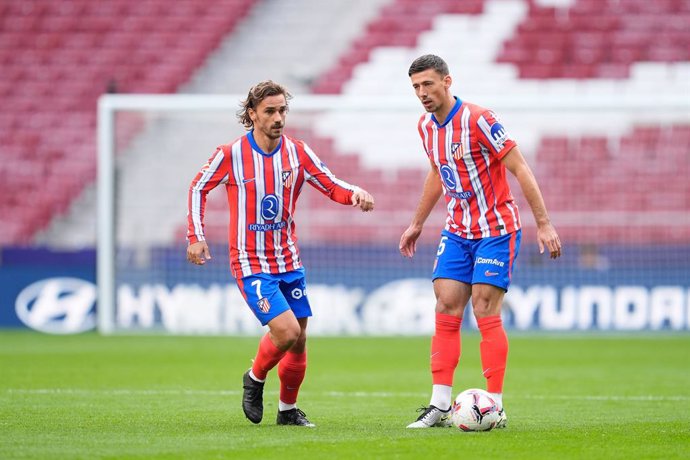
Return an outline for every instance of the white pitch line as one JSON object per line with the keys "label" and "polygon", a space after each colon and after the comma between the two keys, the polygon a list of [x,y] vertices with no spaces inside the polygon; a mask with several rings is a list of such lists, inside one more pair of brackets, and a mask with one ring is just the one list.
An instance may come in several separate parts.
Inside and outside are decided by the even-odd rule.
{"label": "white pitch line", "polygon": [[[91,395],[118,396],[223,396],[235,396],[243,394],[241,390],[185,390],[181,389],[159,390],[118,389],[104,390],[76,389],[64,388],[48,388],[44,389],[6,389],[5,392],[11,394],[40,395],[70,395],[87,396]],[[620,401],[635,402],[674,401],[690,401],[690,395],[672,395],[668,396],[646,395],[615,396],[607,395],[511,395],[510,399],[546,400]],[[353,392],[325,391],[318,392],[304,391],[303,394],[309,394],[340,398],[388,398],[411,397],[428,397],[429,393],[419,392],[365,392],[361,391]],[[266,394],[278,394],[276,390],[267,390]]]}

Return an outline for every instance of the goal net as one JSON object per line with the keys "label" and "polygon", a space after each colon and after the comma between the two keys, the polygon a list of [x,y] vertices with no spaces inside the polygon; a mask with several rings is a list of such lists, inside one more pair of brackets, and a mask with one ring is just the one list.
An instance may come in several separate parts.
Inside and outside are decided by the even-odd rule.
{"label": "goal net", "polygon": [[[517,183],[511,181],[523,224],[522,245],[504,307],[504,322],[513,329],[595,330],[688,329],[690,325],[690,109],[687,99],[591,99],[586,97],[532,100],[487,97],[471,101],[496,110],[535,172],[551,216],[564,244],[564,256],[555,262],[538,253],[534,220]],[[261,331],[230,276],[227,243],[228,208],[222,186],[210,193],[206,216],[206,234],[213,258],[204,267],[190,265],[185,258],[186,203],[189,183],[218,145],[228,143],[245,132],[235,117],[242,95],[172,95],[168,96],[104,95],[99,104],[98,316],[100,332],[164,332],[184,334],[257,334]],[[305,140],[339,178],[367,189],[376,197],[376,211],[366,214],[331,201],[307,185],[297,205],[296,224],[314,317],[309,323],[312,334],[429,334],[433,329],[434,297],[430,277],[445,213],[441,199],[428,220],[413,259],[403,259],[398,252],[399,237],[413,216],[429,166],[415,127],[422,110],[414,98],[362,98],[298,95],[291,103],[285,133]],[[471,315],[466,315],[468,328],[474,326]]]}

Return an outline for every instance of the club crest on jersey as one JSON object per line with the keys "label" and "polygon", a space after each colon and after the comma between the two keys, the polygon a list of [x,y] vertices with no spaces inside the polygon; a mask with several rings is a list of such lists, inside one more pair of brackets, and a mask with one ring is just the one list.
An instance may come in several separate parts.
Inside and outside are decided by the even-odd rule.
{"label": "club crest on jersey", "polygon": [[293,182],[293,178],[292,171],[290,170],[286,170],[281,172],[282,182],[283,186],[289,188],[292,186]]}
{"label": "club crest on jersey", "polygon": [[268,313],[271,306],[268,298],[260,298],[257,304],[258,308],[264,313]]}
{"label": "club crest on jersey", "polygon": [[451,152],[455,160],[459,160],[463,155],[463,148],[461,143],[459,142],[453,142],[451,146]]}

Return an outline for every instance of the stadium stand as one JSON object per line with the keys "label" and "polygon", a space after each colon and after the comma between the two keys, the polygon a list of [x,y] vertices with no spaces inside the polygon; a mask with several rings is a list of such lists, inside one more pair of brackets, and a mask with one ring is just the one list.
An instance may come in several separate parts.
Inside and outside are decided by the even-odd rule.
{"label": "stadium stand", "polygon": [[[610,214],[612,220],[600,223],[595,232],[586,226],[573,223],[564,227],[563,236],[571,241],[591,240],[593,235],[601,241],[620,241],[624,235],[627,243],[647,243],[660,239],[667,243],[689,241],[690,228],[684,218],[690,211],[690,186],[686,180],[677,180],[690,174],[690,125],[648,126],[635,125],[629,132],[617,139],[598,137],[584,137],[572,139],[564,137],[544,137],[537,150],[535,172],[541,180],[541,186],[552,208],[559,212],[579,216],[580,223],[586,223],[588,214],[593,209]],[[628,231],[628,225],[639,225],[641,222],[631,222],[629,216],[635,214],[648,220],[647,225],[641,225],[635,232]],[[527,203],[521,203],[524,210]]]}
{"label": "stadium stand", "polygon": [[354,42],[349,51],[341,56],[336,66],[321,76],[312,87],[312,91],[318,94],[323,93],[340,93],[344,84],[351,78],[354,67],[361,62],[367,61],[373,49],[386,46],[395,46],[412,48],[416,46],[420,33],[431,29],[434,18],[441,14],[477,14],[483,11],[483,0],[472,0],[459,2],[452,0],[444,0],[428,3],[411,0],[397,0],[382,9],[381,14],[367,26],[366,32]]}
{"label": "stadium stand", "polygon": [[527,19],[521,23],[514,37],[504,43],[498,62],[509,62],[518,66],[520,78],[628,78],[632,63],[643,61],[658,62],[682,62],[690,60],[690,50],[687,27],[690,22],[690,5],[685,0],[667,0],[651,2],[634,0],[620,1],[578,0],[570,9],[542,7],[531,2]]}
{"label": "stadium stand", "polygon": [[[177,91],[182,93],[241,94],[258,81],[269,78],[285,83],[296,95],[323,69],[328,67],[339,54],[388,0],[336,0],[325,2],[318,0],[293,0],[289,2],[255,2],[247,14],[207,57],[205,61]],[[161,119],[148,115],[145,125],[125,148],[120,149],[119,160],[122,165],[118,181],[126,183],[118,197],[118,207],[132,211],[132,218],[118,227],[118,235],[126,242],[151,241],[165,244],[184,241],[183,236],[175,230],[183,219],[186,188],[192,175],[219,144],[229,141],[243,132],[232,114],[207,113],[196,119],[182,117]],[[53,220],[48,230],[39,234],[38,239],[48,244],[69,247],[95,243],[95,188],[87,187],[66,215]],[[156,182],[151,182],[150,171],[157,171]],[[222,210],[222,195],[212,194],[212,202],[220,198]],[[157,168],[160,161],[166,161],[166,168]],[[274,40],[279,30],[281,40]],[[118,132],[128,127],[118,126]],[[271,61],[270,70],[265,66]]]}
{"label": "stadium stand", "polygon": [[[433,20],[427,22],[423,6],[416,8],[401,0],[386,8],[408,17],[378,18],[346,56],[316,83],[314,91],[350,94],[413,94],[404,76],[411,59],[427,51],[445,56],[454,72],[456,94],[475,102],[496,100],[494,90],[536,98],[581,94],[607,99],[613,97],[622,100],[641,94],[659,94],[687,98],[690,92],[687,18],[688,2],[670,0],[657,3],[635,1],[576,1],[563,7],[544,6],[539,1],[485,1],[461,15],[444,14],[442,2],[433,12]],[[553,213],[562,223],[564,237],[571,241],[652,241],[660,237],[666,242],[687,241],[688,235],[689,188],[683,180],[667,182],[669,170],[686,171],[690,160],[690,143],[686,137],[688,114],[662,124],[636,120],[633,113],[625,113],[594,128],[569,117],[518,117],[507,112],[510,130],[518,137],[524,152],[534,164]],[[409,147],[416,145],[415,133],[386,132],[385,125],[360,120],[360,125],[336,130],[344,121],[336,115],[317,124],[319,134],[334,133],[333,145],[346,151],[361,151],[362,167],[387,169],[387,159],[395,155],[396,162],[410,168],[426,168],[421,152]],[[385,39],[379,38],[378,28],[402,29],[420,16],[417,39],[396,39],[397,31]],[[372,189],[407,191],[411,189],[383,175],[385,183]],[[528,208],[520,193],[515,193],[523,210],[523,224],[531,225]],[[422,181],[417,182],[413,196],[399,199],[399,203],[414,202]],[[482,42],[481,54],[474,53],[465,43]],[[391,212],[396,208],[382,202],[376,211]],[[338,135],[356,128],[358,136]],[[391,146],[383,147],[375,140],[383,138]],[[337,75],[351,76],[344,82],[338,81]],[[661,34],[655,25],[668,24]],[[660,228],[658,218],[669,223]],[[609,219],[600,223],[603,213]]]}
{"label": "stadium stand", "polygon": [[[26,244],[56,216],[65,212],[72,201],[94,179],[96,166],[95,147],[96,98],[104,92],[149,93],[172,93],[191,76],[193,71],[246,14],[254,0],[210,0],[205,2],[156,0],[95,2],[86,0],[26,0],[0,3],[0,61],[3,71],[0,80],[0,148],[3,160],[0,164],[0,178],[5,196],[0,209],[0,222],[3,227],[0,243]],[[125,141],[137,128],[137,120],[129,120],[119,133]]]}
{"label": "stadium stand", "polygon": [[[99,10],[95,3],[74,0],[56,4],[36,1],[1,5],[3,24],[0,35],[0,61],[5,71],[0,83],[0,96],[6,109],[1,110],[3,161],[0,165],[0,180],[8,190],[2,216],[15,214],[28,197],[19,191],[38,171],[47,170],[45,191],[31,191],[36,206],[19,222],[2,217],[6,229],[1,242],[25,243],[56,214],[64,211],[94,175],[93,138],[95,98],[114,77],[121,92],[243,92],[250,83],[265,78],[265,54],[254,60],[247,50],[252,43],[263,43],[255,12],[268,12],[285,19],[285,39],[272,51],[282,60],[271,77],[297,89],[309,87],[318,94],[413,96],[406,73],[410,61],[421,53],[432,52],[445,56],[454,72],[456,94],[473,101],[494,100],[498,91],[537,97],[581,94],[626,99],[640,94],[687,95],[690,91],[690,31],[687,27],[690,2],[679,0],[641,1],[572,0],[555,7],[536,0],[489,0],[417,2],[406,0],[379,0],[352,12],[341,1],[331,4],[334,15],[352,14],[347,21],[328,23],[334,38],[323,37],[316,46],[313,35],[298,32],[313,29],[314,16],[290,14],[280,2],[214,0],[217,8],[232,11],[221,21],[193,2],[181,2],[173,14],[156,0],[139,1],[136,15],[124,0]],[[538,120],[507,113],[508,125],[533,163],[552,212],[568,222],[563,234],[572,239],[618,239],[630,223],[615,214],[638,210],[660,218],[671,213],[690,214],[689,190],[685,181],[667,181],[668,171],[687,171],[690,153],[688,123],[671,119],[662,125],[639,121],[629,113],[592,132],[590,124],[553,116]],[[415,204],[427,168],[414,127],[416,119],[390,113],[388,118],[411,129],[392,131],[364,116],[354,123],[330,112],[320,117],[310,129],[296,125],[293,132],[306,139],[338,175],[367,187],[376,195],[380,226],[353,225],[353,239],[389,241],[398,237]],[[157,145],[181,159],[195,137],[209,138],[209,151],[229,135],[211,130],[202,120],[198,123],[149,123],[124,153],[129,162],[127,184],[146,182],[145,170],[157,161],[140,155]],[[131,227],[121,231],[131,239],[151,230],[150,239],[166,243],[181,239],[182,227],[178,193],[168,193],[163,178],[159,186],[160,225],[153,229]],[[327,241],[340,237],[332,216],[344,211],[309,193],[300,235]],[[612,222],[594,230],[573,224],[593,208],[610,212]],[[687,241],[690,236],[682,220],[662,235],[673,241]],[[172,177],[187,177],[199,161],[184,159]],[[150,195],[150,190],[133,185],[123,191],[123,200]],[[284,63],[303,61],[306,48],[315,61],[306,71]],[[90,206],[73,206],[69,221],[93,212],[93,199]],[[224,239],[226,221],[222,218],[207,231]],[[173,34],[193,16],[197,33]],[[126,140],[140,125],[135,118],[119,131]],[[300,11],[316,11],[323,2],[300,0]],[[653,225],[648,225],[632,239],[653,240]],[[68,225],[53,233],[53,242],[76,229]],[[222,199],[209,204],[211,213],[223,211]],[[51,81],[66,82],[55,95]],[[165,16],[164,25],[150,19],[158,13]],[[223,32],[211,37],[212,24]],[[175,58],[162,59],[159,48]],[[234,70],[238,61],[243,64],[241,73]],[[63,13],[46,14],[56,7]],[[123,19],[114,27],[112,17]],[[395,168],[388,167],[394,154]],[[482,47],[466,46],[477,41]],[[137,49],[131,57],[126,49]]]}

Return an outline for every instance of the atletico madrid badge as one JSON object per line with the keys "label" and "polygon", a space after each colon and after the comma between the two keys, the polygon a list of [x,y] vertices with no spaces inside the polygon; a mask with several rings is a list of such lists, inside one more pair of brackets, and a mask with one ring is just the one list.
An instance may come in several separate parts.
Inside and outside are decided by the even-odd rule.
{"label": "atletico madrid badge", "polygon": [[282,182],[284,187],[289,188],[291,187],[293,182],[292,171],[290,170],[284,170],[286,171],[282,171]]}
{"label": "atletico madrid badge", "polygon": [[455,160],[460,160],[463,155],[463,148],[461,143],[457,142],[458,143],[452,143],[451,148],[451,152]]}
{"label": "atletico madrid badge", "polygon": [[264,313],[268,313],[270,309],[270,303],[268,299],[264,297],[259,300],[257,305],[260,310]]}

